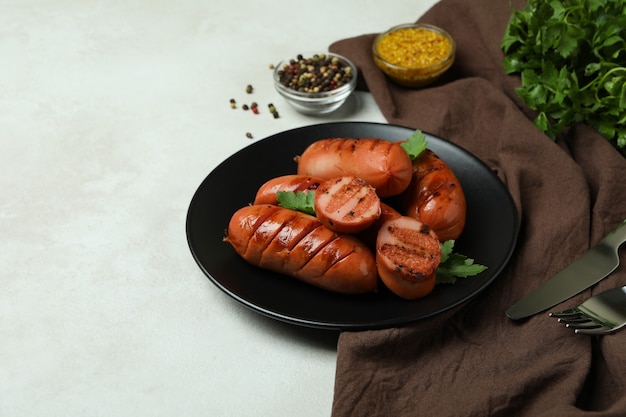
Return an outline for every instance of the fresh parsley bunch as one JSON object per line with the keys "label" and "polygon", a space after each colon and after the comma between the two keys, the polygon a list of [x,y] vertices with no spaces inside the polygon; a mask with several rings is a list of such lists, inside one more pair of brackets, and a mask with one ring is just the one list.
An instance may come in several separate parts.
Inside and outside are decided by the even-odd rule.
{"label": "fresh parsley bunch", "polygon": [[567,127],[575,123],[584,123],[595,129],[626,155],[626,0],[528,0],[527,6],[521,10],[514,10],[501,43],[501,48],[505,53],[504,68],[507,73],[520,73],[522,86],[516,91],[529,108],[539,112],[533,123],[554,140]]}

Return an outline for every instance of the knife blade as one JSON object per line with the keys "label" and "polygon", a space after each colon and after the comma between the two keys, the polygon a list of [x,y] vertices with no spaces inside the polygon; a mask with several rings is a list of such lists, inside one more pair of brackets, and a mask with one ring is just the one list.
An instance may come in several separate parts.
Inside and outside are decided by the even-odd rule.
{"label": "knife blade", "polygon": [[579,258],[549,279],[528,295],[523,298],[506,311],[506,315],[513,320],[517,320],[525,318],[550,308],[590,287],[612,273],[619,266],[619,248],[626,240],[626,218],[599,242]]}

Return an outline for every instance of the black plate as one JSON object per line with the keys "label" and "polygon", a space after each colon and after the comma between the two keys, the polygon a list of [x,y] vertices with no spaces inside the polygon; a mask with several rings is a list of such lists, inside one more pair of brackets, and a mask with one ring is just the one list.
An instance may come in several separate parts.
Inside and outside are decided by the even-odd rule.
{"label": "black plate", "polygon": [[341,122],[308,126],[279,133],[245,147],[224,161],[209,174],[199,187],[192,200],[187,215],[187,236],[190,249],[197,263],[210,280],[228,295],[256,312],[293,324],[319,328],[351,330],[382,328],[405,324],[443,312],[475,296],[495,279],[507,263],[515,247],[518,231],[517,213],[509,192],[489,168],[470,153],[451,143],[426,133],[430,148],[445,160],[456,173],[464,188],[467,201],[467,223],[462,235],[455,244],[455,252],[462,253],[489,267],[486,271],[474,277],[458,281],[453,285],[439,285],[426,297],[413,301],[405,301],[383,289],[376,294],[354,296],[340,295],[320,290],[289,277],[251,266],[238,256],[229,244],[222,241],[230,218],[234,212],[252,201],[259,186],[270,178],[297,172],[293,157],[300,154],[311,142],[328,137],[379,137],[391,140],[404,140],[413,133],[413,129],[385,124],[350,122]]}

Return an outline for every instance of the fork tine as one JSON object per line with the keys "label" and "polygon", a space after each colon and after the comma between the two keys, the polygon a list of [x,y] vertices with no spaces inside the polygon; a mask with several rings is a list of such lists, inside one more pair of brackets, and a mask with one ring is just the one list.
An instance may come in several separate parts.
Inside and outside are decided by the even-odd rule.
{"label": "fork tine", "polygon": [[580,312],[576,309],[569,309],[558,312],[554,312],[550,313],[549,314],[550,317],[559,318],[563,318],[575,316],[579,316]]}
{"label": "fork tine", "polygon": [[565,326],[576,330],[585,330],[596,329],[604,327],[604,326],[592,320],[589,320],[585,322],[570,323],[566,323]]}
{"label": "fork tine", "polygon": [[585,328],[581,327],[575,329],[575,333],[594,335],[613,333],[619,330],[624,327],[626,327],[626,323],[613,327],[605,325],[602,325],[598,323],[598,327],[592,328],[593,327]]}
{"label": "fork tine", "polygon": [[562,317],[557,320],[560,323],[569,324],[584,323],[588,323],[592,321],[591,319],[582,315],[578,315],[580,316],[572,317]]}
{"label": "fork tine", "polygon": [[573,331],[578,334],[597,335],[606,334],[616,330],[618,329],[612,329],[605,326],[600,326],[596,328],[578,328]]}

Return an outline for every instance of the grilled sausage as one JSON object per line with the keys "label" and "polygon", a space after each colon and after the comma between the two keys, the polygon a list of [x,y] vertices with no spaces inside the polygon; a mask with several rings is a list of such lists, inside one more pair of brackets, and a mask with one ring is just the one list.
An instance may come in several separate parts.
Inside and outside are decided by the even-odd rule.
{"label": "grilled sausage", "polygon": [[405,214],[427,224],[435,233],[441,241],[457,239],[464,229],[466,218],[466,199],[460,182],[450,167],[438,156],[428,148],[413,160],[413,171],[411,183],[401,197],[402,204],[401,211]]}
{"label": "grilled sausage", "polygon": [[290,174],[270,179],[259,188],[255,197],[254,204],[278,204],[277,195],[277,191],[291,191],[295,192],[300,191],[315,190],[323,180],[323,179],[305,175]]}
{"label": "grilled sausage", "polygon": [[252,205],[243,207],[233,214],[229,223],[225,239],[243,259],[253,265],[293,277],[320,288],[339,293],[350,294],[376,292],[378,280],[374,254],[360,241],[353,236],[337,234],[322,225],[314,216],[273,205]]}
{"label": "grilled sausage", "polygon": [[438,238],[427,225],[411,217],[403,216],[386,221],[382,226],[378,234],[376,249],[376,259],[379,276],[386,287],[401,298],[412,300],[426,296],[432,291],[435,285],[437,269],[441,260],[441,248]]}
{"label": "grilled sausage", "polygon": [[397,195],[406,189],[411,181],[412,169],[411,159],[399,143],[377,138],[363,138],[359,139],[343,138],[331,138],[319,140],[313,143],[299,156],[295,159],[298,164],[297,174],[306,175],[329,179],[342,176],[354,176],[364,180],[376,188],[379,197],[387,197]]}
{"label": "grilled sausage", "polygon": [[380,200],[374,188],[362,179],[350,176],[333,178],[322,182],[315,192],[314,204],[316,217],[328,228],[336,232],[354,234],[364,230],[374,223],[381,213]]}

